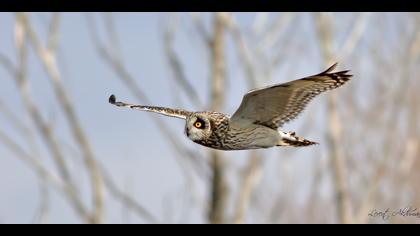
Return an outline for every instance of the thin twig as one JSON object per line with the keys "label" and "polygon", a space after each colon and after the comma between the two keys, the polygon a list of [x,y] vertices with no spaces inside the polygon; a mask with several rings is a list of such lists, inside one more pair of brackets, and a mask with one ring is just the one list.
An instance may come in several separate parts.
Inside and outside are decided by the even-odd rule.
{"label": "thin twig", "polygon": [[206,29],[200,13],[196,12],[191,12],[190,15],[192,16],[193,22],[198,33],[198,35],[202,37],[203,41],[206,45],[206,46],[211,47],[212,41],[210,34],[208,33]]}
{"label": "thin twig", "polygon": [[11,110],[6,103],[0,100],[0,108],[1,114],[5,117],[7,121],[20,135],[26,139],[28,146],[32,151],[32,153],[37,155],[38,156],[40,155],[40,151],[37,145],[36,140],[36,136],[32,128],[27,125],[15,114]]}
{"label": "thin twig", "polygon": [[271,27],[268,28],[270,29],[265,35],[264,33],[264,38],[258,43],[257,47],[257,51],[261,51],[268,48],[272,48],[273,46],[279,38],[283,29],[287,26],[288,26],[290,22],[292,22],[296,14],[291,12],[287,13],[281,13],[274,22]]}
{"label": "thin twig", "polygon": [[354,24],[348,37],[347,38],[346,42],[343,44],[342,49],[338,50],[340,51],[340,61],[346,61],[349,56],[354,52],[354,50],[358,44],[364,33],[367,25],[369,21],[369,17],[371,16],[371,13],[367,12],[363,13],[360,14],[362,15],[356,17]]}
{"label": "thin twig", "polygon": [[31,155],[26,152],[19,144],[11,139],[8,135],[4,133],[0,130],[0,139],[2,144],[6,147],[12,152],[16,154],[15,156],[30,166],[37,174],[39,176],[46,179],[47,181],[51,183],[51,185],[58,189],[62,189],[63,185],[57,176],[54,175],[49,169],[42,165],[42,163]]}
{"label": "thin twig", "polygon": [[252,24],[252,28],[253,34],[257,36],[257,37],[266,29],[268,20],[270,15],[269,14],[271,13],[267,12],[259,12],[254,15],[256,15]]}
{"label": "thin twig", "polygon": [[115,26],[115,19],[113,15],[113,13],[109,12],[102,14],[107,35],[109,39],[108,51],[112,54],[112,57],[116,58],[117,61],[121,62],[121,64],[124,64],[120,42],[120,40],[118,36],[117,30]]}
{"label": "thin twig", "polygon": [[0,53],[0,65],[8,72],[11,77],[14,77],[16,74],[17,73],[12,61],[7,57],[4,54]]}
{"label": "thin twig", "polygon": [[39,185],[40,199],[39,207],[38,208],[36,213],[34,217],[34,223],[36,223],[45,224],[49,222],[50,204],[50,200],[48,186],[48,180],[44,179],[45,178],[40,178],[38,185]]}
{"label": "thin twig", "polygon": [[49,31],[47,41],[47,50],[51,52],[54,55],[58,47],[59,37],[60,20],[61,16],[60,13],[55,12],[53,13],[52,14],[52,18],[50,22],[49,29]]}
{"label": "thin twig", "polygon": [[27,137],[33,137],[33,134],[31,130],[17,115],[13,113],[6,103],[0,100],[0,109],[1,113],[13,128],[21,134],[22,136]]}
{"label": "thin twig", "polygon": [[172,24],[168,24],[164,33],[164,41],[165,50],[169,63],[170,67],[172,70],[174,79],[178,82],[184,92],[184,94],[188,96],[190,101],[198,108],[201,109],[203,106],[201,99],[198,95],[198,93],[188,80],[184,72],[183,66],[174,48],[174,44],[175,34],[176,30],[175,21],[171,19]]}
{"label": "thin twig", "polygon": [[102,165],[102,171],[105,185],[112,196],[118,199],[127,207],[134,212],[139,216],[151,222],[152,223],[159,223],[159,222],[156,217],[151,214],[148,210],[134,199],[132,198],[127,194],[126,194],[118,188],[117,183],[116,185],[111,177],[111,176]]}
{"label": "thin twig", "polygon": [[252,59],[251,51],[240,28],[233,15],[226,13],[226,19],[228,28],[231,32],[234,40],[235,40],[235,45],[237,48],[238,56],[239,60],[242,64],[246,74],[249,87],[254,89],[258,84],[255,66],[255,60]]}

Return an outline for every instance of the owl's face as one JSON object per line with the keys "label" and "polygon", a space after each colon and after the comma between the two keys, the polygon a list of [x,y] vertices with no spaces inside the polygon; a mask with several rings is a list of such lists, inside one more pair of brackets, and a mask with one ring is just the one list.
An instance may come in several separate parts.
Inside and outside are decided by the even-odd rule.
{"label": "owl's face", "polygon": [[205,116],[200,114],[196,114],[187,118],[186,121],[185,132],[189,139],[193,141],[197,141],[204,140],[210,137],[211,133],[212,133],[211,128],[211,123],[208,117]]}

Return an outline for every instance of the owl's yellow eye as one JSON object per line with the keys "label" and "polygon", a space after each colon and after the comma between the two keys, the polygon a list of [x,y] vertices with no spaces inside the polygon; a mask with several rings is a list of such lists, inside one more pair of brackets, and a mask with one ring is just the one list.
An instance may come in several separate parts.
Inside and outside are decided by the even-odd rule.
{"label": "owl's yellow eye", "polygon": [[197,128],[201,128],[203,124],[201,124],[203,123],[198,121],[194,123],[194,126]]}

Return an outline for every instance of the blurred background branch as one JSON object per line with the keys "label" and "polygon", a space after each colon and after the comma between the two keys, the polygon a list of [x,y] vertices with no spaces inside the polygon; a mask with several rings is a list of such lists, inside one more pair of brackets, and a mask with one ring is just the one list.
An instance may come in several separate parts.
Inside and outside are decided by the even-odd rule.
{"label": "blurred background branch", "polygon": [[[211,67],[211,80],[210,84],[211,96],[211,102],[210,106],[212,111],[221,111],[224,104],[225,96],[225,78],[226,74],[225,67],[225,51],[226,13],[218,13],[214,15],[214,37],[211,43],[212,58]],[[213,172],[210,190],[210,199],[209,222],[214,223],[224,223],[225,219],[225,212],[228,191],[226,181],[225,167],[222,152],[217,150],[210,151],[212,171]]]}
{"label": "blurred background branch", "polygon": [[[80,124],[70,99],[62,82],[61,78],[55,59],[54,49],[56,48],[58,27],[53,24],[48,42],[50,43],[49,48],[43,46],[37,34],[32,28],[26,14],[22,13],[18,13],[18,17],[22,19],[22,24],[28,36],[29,40],[33,46],[45,68],[53,85],[56,95],[71,128],[72,133],[82,152],[86,167],[90,176],[93,191],[93,196],[94,208],[91,219],[91,223],[99,223],[103,222],[104,212],[104,203],[103,182],[101,174],[94,156],[93,151],[83,129]],[[52,20],[54,21],[58,21],[58,15],[54,13]]]}

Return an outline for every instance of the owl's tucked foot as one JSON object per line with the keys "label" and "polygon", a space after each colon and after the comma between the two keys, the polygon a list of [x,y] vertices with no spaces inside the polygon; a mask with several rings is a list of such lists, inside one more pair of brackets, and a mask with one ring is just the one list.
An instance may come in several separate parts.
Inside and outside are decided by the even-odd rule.
{"label": "owl's tucked foot", "polygon": [[284,133],[280,131],[279,132],[281,136],[281,140],[277,146],[293,146],[297,147],[304,146],[308,146],[318,144],[317,142],[314,142],[303,138],[298,136],[296,136],[295,132],[292,132]]}

